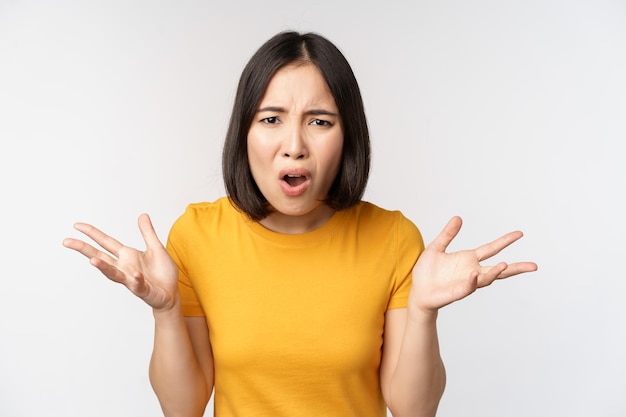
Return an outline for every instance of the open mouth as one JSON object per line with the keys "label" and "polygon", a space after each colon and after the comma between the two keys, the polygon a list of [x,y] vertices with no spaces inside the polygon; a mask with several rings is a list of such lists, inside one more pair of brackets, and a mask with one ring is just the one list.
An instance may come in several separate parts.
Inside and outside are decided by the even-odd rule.
{"label": "open mouth", "polygon": [[290,197],[296,197],[304,194],[311,184],[311,173],[307,170],[303,168],[289,168],[281,171],[279,175],[280,187],[284,194]]}
{"label": "open mouth", "polygon": [[283,179],[289,186],[294,187],[298,186],[302,184],[306,181],[306,177],[302,175],[292,174],[286,174],[288,175],[284,175]]}

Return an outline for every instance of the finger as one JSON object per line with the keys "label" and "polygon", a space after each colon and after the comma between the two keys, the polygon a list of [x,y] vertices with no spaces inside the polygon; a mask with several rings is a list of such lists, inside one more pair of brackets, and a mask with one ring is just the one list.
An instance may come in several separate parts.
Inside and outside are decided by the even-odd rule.
{"label": "finger", "polygon": [[138,225],[143,238],[146,244],[147,248],[151,248],[153,249],[160,248],[164,248],[158,237],[155,231],[150,218],[148,214],[141,214],[138,219]]}
{"label": "finger", "polygon": [[438,235],[428,246],[436,251],[444,253],[450,243],[457,235],[461,228],[462,224],[462,220],[459,216],[455,216],[449,221],[443,229]]}
{"label": "finger", "polygon": [[520,262],[516,263],[509,264],[507,268],[498,275],[497,279],[502,279],[510,277],[516,275],[524,273],[533,272],[537,270],[538,268],[537,264],[533,262]]}
{"label": "finger", "polygon": [[117,261],[107,254],[90,245],[87,243],[77,239],[67,238],[63,240],[63,245],[68,248],[76,251],[80,253],[88,258],[99,258],[108,263],[113,264]]}
{"label": "finger", "polygon": [[97,243],[103,248],[111,253],[117,257],[119,249],[123,246],[120,242],[109,236],[104,233],[98,229],[91,225],[83,223],[75,223],[74,228],[89,237]]}
{"label": "finger", "polygon": [[131,276],[127,278],[126,282],[124,284],[131,292],[140,298],[144,299],[148,295],[149,291],[148,287],[146,283],[145,278],[141,272],[137,272]]}
{"label": "finger", "polygon": [[104,260],[97,257],[94,257],[90,259],[91,266],[92,265],[95,267],[104,275],[110,280],[115,282],[124,284],[127,280],[127,276],[114,265],[109,263]]}
{"label": "finger", "polygon": [[480,275],[478,279],[478,286],[483,287],[487,286],[493,283],[497,279],[502,278],[501,275],[508,267],[507,263],[502,262],[492,267],[488,267],[485,272]]}
{"label": "finger", "polygon": [[495,255],[516,241],[523,237],[523,233],[520,231],[515,231],[506,234],[495,240],[491,242],[478,247],[475,251],[480,261],[487,259]]}

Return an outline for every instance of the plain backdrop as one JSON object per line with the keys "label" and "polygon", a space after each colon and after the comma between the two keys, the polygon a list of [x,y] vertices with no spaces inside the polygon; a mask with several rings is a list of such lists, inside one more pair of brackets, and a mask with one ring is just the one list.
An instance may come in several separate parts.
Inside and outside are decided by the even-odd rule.
{"label": "plain backdrop", "polygon": [[626,2],[617,0],[441,1],[164,1],[0,1],[0,417],[157,416],[162,414],[146,377],[154,328],[150,310],[123,288],[106,280],[81,256],[62,247],[63,237],[78,236],[71,227],[75,221],[91,222],[127,244],[142,247],[135,218],[148,211],[162,240],[188,203],[214,200],[223,194],[220,153],[238,77],[247,60],[262,42],[281,30],[315,31],[328,37],[346,54],[360,83],[371,130],[373,165],[366,199],[389,209],[398,209],[418,225],[428,243],[453,215],[461,215],[466,224],[451,249],[473,248],[513,229],[524,230],[525,237],[494,260],[531,260],[539,263],[539,272],[495,284],[441,311],[439,318],[441,347],[449,382],[439,410],[439,417],[626,416],[626,277],[624,271],[626,96]]}

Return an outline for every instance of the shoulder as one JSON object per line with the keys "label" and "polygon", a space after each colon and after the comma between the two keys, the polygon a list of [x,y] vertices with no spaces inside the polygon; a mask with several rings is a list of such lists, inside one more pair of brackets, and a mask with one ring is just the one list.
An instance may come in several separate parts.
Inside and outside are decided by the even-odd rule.
{"label": "shoulder", "polygon": [[405,217],[399,210],[391,210],[383,208],[373,203],[366,201],[362,201],[355,207],[355,211],[361,216],[366,217],[386,218],[393,219],[391,218]]}
{"label": "shoulder", "polygon": [[391,239],[398,242],[399,246],[416,246],[423,249],[423,239],[418,227],[399,210],[389,210],[376,205],[370,202],[363,201],[346,213],[349,224],[356,228],[359,234],[371,240],[378,239],[388,241]]}
{"label": "shoulder", "polygon": [[237,216],[241,214],[233,205],[228,197],[222,197],[212,202],[201,202],[188,204],[183,214],[176,220],[175,225],[179,224],[183,224],[185,225],[190,223],[205,222],[217,217],[230,216]]}
{"label": "shoulder", "polygon": [[363,224],[370,224],[375,227],[395,227],[401,229],[410,229],[419,232],[418,227],[399,210],[389,210],[376,205],[370,202],[362,201],[353,210],[355,211],[350,215],[359,222]]}
{"label": "shoulder", "polygon": [[191,218],[209,216],[221,213],[231,213],[238,212],[228,197],[223,197],[211,202],[200,202],[188,204],[184,212],[181,217],[193,217]]}
{"label": "shoulder", "polygon": [[185,210],[176,220],[172,226],[170,232],[170,238],[175,238],[181,236],[191,236],[202,233],[209,230],[213,230],[217,227],[226,225],[232,223],[241,222],[246,216],[236,209],[227,197],[223,197],[211,202],[203,202],[188,204]]}

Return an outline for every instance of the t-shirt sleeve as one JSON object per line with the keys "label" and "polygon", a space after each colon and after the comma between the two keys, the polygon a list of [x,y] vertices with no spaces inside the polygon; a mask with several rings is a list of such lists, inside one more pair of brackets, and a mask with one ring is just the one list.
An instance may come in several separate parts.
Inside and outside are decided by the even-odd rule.
{"label": "t-shirt sleeve", "polygon": [[188,207],[185,213],[176,220],[171,229],[167,240],[166,249],[178,268],[179,273],[178,278],[178,287],[181,300],[181,308],[184,316],[204,316],[205,314],[202,308],[191,282],[187,268],[190,251],[190,234],[193,230],[193,218]]}
{"label": "t-shirt sleeve", "polygon": [[408,296],[411,288],[412,280],[412,271],[414,266],[424,249],[424,244],[422,236],[418,228],[412,222],[399,213],[400,218],[397,223],[397,248],[396,252],[397,260],[397,265],[394,286],[387,309],[402,308],[406,308],[408,304]]}

